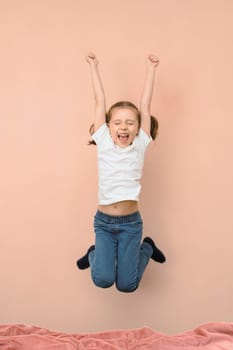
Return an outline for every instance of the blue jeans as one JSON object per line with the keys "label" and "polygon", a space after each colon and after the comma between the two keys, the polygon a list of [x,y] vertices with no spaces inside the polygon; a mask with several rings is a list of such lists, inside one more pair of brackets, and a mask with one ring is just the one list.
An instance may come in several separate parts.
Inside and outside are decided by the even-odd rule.
{"label": "blue jeans", "polygon": [[125,292],[131,292],[137,289],[145,269],[153,252],[152,246],[145,242],[141,243],[143,223],[140,213],[136,212],[132,214],[123,216],[112,216],[99,211],[98,210],[94,218],[95,240],[95,249],[90,252],[88,257],[91,269],[91,273],[92,279],[96,286],[107,288],[111,286],[115,283],[118,290]]}

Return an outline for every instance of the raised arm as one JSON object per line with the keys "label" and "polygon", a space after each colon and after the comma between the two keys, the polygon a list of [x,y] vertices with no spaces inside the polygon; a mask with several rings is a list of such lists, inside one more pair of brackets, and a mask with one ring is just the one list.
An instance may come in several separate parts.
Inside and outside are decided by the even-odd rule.
{"label": "raised arm", "polygon": [[94,127],[95,132],[101,125],[105,123],[106,106],[105,101],[105,96],[103,87],[98,68],[98,61],[94,53],[89,53],[86,57],[86,59],[89,64],[91,72],[92,84],[94,94],[95,102],[95,110]]}
{"label": "raised arm", "polygon": [[146,69],[146,74],[140,103],[141,121],[141,128],[149,135],[150,135],[151,115],[150,108],[153,92],[154,80],[156,69],[159,63],[159,58],[156,56],[151,54],[147,56],[146,61],[147,66]]}

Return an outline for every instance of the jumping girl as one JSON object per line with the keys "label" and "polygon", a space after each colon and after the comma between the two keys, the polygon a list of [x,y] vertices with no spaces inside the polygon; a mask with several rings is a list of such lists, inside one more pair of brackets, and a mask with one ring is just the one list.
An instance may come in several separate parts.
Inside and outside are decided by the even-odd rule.
{"label": "jumping girl", "polygon": [[141,178],[145,152],[151,141],[155,139],[158,127],[158,121],[151,115],[150,108],[153,90],[155,72],[160,60],[154,55],[148,55],[146,59],[147,69],[139,110],[132,102],[122,101],[114,104],[106,114],[105,95],[98,68],[98,61],[94,53],[89,53],[86,58],[90,67],[95,100],[95,114],[94,123],[90,129],[92,140],[88,143],[97,145],[98,157],[98,169],[99,183],[98,194],[99,200],[97,212],[94,218],[95,244],[90,247],[84,256],[77,261],[78,269],[85,269],[90,267],[93,282],[97,287],[108,288],[115,283],[118,290],[125,292],[132,292],[136,290],[150,258],[159,263],[165,262],[165,256],[156,246],[151,237],[145,237],[141,243],[143,223],[138,207],[141,186],[140,182]]}

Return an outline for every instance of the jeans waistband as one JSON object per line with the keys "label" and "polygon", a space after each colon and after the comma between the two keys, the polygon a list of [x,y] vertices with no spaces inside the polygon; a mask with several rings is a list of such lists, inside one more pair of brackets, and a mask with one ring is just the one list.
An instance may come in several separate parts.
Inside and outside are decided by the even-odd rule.
{"label": "jeans waistband", "polygon": [[131,214],[115,216],[104,213],[98,210],[97,211],[95,217],[107,223],[112,224],[121,224],[139,220],[142,220],[140,213],[137,211]]}

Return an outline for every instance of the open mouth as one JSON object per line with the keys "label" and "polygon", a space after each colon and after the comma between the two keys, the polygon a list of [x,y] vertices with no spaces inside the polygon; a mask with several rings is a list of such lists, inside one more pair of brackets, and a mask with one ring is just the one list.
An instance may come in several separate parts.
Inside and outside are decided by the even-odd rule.
{"label": "open mouth", "polygon": [[129,136],[129,134],[118,134],[118,139],[123,143],[124,143],[128,142]]}

